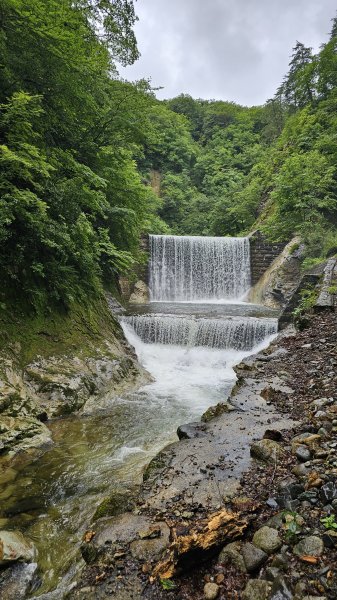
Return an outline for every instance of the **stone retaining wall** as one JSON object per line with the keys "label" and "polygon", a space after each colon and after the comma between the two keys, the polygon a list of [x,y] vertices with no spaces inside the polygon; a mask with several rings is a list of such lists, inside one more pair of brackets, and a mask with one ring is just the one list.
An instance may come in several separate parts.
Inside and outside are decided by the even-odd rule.
{"label": "stone retaining wall", "polygon": [[280,254],[288,242],[273,243],[269,242],[261,232],[257,231],[250,235],[251,266],[252,285],[255,285],[260,279],[271,264]]}

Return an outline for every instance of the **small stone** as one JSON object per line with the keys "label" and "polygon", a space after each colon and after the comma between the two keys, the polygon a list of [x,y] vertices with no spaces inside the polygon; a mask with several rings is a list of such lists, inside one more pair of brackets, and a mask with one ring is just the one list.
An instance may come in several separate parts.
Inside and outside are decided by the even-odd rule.
{"label": "small stone", "polygon": [[245,589],[242,594],[242,600],[267,600],[269,596],[270,589],[271,587],[269,582],[264,580],[252,579],[247,584]]}
{"label": "small stone", "polygon": [[311,457],[311,453],[308,447],[304,445],[301,445],[297,447],[295,453],[296,456],[300,462],[305,462],[310,461]]}
{"label": "small stone", "polygon": [[257,442],[255,442],[251,445],[250,452],[251,456],[265,462],[274,462],[284,454],[282,447],[276,442],[272,440],[268,439],[264,439]]}
{"label": "small stone", "polygon": [[300,463],[302,464],[299,464],[294,467],[291,472],[297,477],[303,477],[307,475],[308,473],[308,468],[304,465],[306,464]]}
{"label": "small stone", "polygon": [[206,583],[204,587],[204,596],[206,600],[215,600],[218,596],[220,588],[219,587],[216,583]]}
{"label": "small stone", "polygon": [[245,566],[247,571],[251,573],[255,571],[261,567],[267,560],[268,556],[265,552],[258,548],[254,545],[250,543],[245,543],[242,548],[242,554],[244,561]]}
{"label": "small stone", "polygon": [[262,550],[268,554],[271,554],[278,550],[282,546],[282,542],[278,534],[277,530],[267,526],[263,526],[254,534],[253,539],[253,544],[258,548]]}
{"label": "small stone", "polygon": [[295,545],[293,550],[294,554],[301,556],[302,555],[309,556],[313,556],[317,557],[322,555],[324,548],[323,540],[316,536],[309,536],[302,539],[299,543]]}
{"label": "small stone", "polygon": [[247,571],[244,560],[240,552],[241,550],[241,546],[240,542],[234,542],[225,546],[222,550],[218,558],[218,563],[230,563],[237,567],[240,571],[244,573]]}
{"label": "small stone", "polygon": [[320,492],[320,496],[323,503],[325,504],[337,499],[337,487],[335,482],[331,481],[329,481],[321,488]]}

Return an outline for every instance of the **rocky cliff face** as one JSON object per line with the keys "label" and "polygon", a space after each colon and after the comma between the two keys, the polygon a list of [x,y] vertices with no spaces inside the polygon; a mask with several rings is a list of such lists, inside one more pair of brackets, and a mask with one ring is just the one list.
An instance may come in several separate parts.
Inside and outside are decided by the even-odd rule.
{"label": "rocky cliff face", "polygon": [[67,315],[51,315],[44,320],[28,319],[21,323],[19,318],[7,328],[3,324],[0,370],[0,455],[44,446],[51,443],[49,431],[45,423],[48,419],[79,411],[90,399],[92,406],[104,393],[116,393],[126,386],[131,386],[147,377],[139,365],[133,350],[126,342],[121,327],[105,300],[102,298],[90,307],[76,307]]}

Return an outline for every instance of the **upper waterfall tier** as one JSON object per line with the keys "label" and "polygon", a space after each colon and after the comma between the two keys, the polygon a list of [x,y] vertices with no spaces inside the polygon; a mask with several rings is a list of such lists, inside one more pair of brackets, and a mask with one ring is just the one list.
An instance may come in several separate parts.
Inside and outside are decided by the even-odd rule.
{"label": "upper waterfall tier", "polygon": [[151,301],[181,302],[202,301],[238,300],[243,297],[250,287],[250,246],[248,238],[205,237],[199,236],[172,236],[150,235],[150,287]]}

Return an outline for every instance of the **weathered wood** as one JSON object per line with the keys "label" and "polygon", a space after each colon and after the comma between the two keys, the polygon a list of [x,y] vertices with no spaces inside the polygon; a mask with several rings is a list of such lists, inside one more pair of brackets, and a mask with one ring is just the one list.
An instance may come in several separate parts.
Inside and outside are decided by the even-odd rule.
{"label": "weathered wood", "polygon": [[156,566],[152,574],[153,578],[169,579],[178,571],[181,563],[188,561],[189,556],[206,553],[219,547],[230,541],[241,537],[248,524],[246,519],[241,518],[239,514],[223,510],[213,514],[197,523],[190,526],[171,528],[171,542],[163,559]]}

